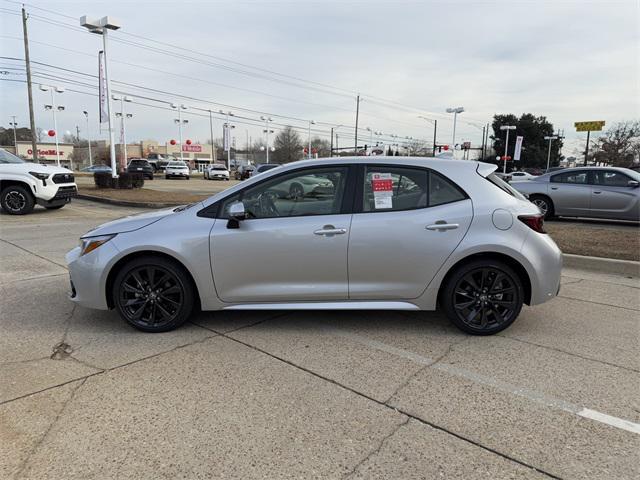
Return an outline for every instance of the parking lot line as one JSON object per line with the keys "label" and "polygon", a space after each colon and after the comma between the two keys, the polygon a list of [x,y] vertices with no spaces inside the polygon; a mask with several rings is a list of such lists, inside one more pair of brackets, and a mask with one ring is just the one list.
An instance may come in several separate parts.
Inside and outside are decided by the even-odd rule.
{"label": "parking lot line", "polygon": [[640,435],[640,424],[624,419],[606,414],[559,399],[554,398],[528,388],[515,385],[448,364],[440,363],[435,359],[429,358],[416,353],[356,334],[331,327],[326,327],[326,331],[336,335],[356,342],[362,345],[394,355],[424,366],[442,371],[449,374],[464,378],[473,382],[495,388],[501,391],[522,397],[541,405],[563,411],[626,431]]}

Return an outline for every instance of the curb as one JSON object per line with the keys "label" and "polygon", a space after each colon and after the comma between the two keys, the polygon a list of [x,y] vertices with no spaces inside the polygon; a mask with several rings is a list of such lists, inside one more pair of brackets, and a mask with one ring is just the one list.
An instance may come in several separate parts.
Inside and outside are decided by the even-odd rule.
{"label": "curb", "polygon": [[576,254],[563,254],[563,267],[585,270],[601,273],[605,273],[628,276],[640,277],[640,262],[599,257],[575,255]]}
{"label": "curb", "polygon": [[79,199],[120,206],[130,207],[147,208],[167,208],[180,206],[186,203],[167,203],[145,202],[138,202],[121,200],[117,200],[106,198],[82,194],[78,194],[75,198]]}

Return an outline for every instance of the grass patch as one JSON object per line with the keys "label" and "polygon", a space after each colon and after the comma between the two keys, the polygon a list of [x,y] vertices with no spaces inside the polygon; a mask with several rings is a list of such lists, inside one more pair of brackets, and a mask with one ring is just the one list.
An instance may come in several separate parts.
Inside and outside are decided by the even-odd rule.
{"label": "grass patch", "polygon": [[561,221],[545,222],[546,230],[564,253],[627,260],[640,261],[640,229],[636,227],[623,225],[617,226],[610,225],[604,226],[565,223]]}

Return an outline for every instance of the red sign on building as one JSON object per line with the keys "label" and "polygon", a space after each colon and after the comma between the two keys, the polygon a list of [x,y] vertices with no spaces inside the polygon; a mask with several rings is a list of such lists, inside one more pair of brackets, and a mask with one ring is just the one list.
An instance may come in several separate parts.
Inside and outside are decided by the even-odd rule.
{"label": "red sign on building", "polygon": [[183,144],[182,147],[182,151],[185,152],[194,152],[198,153],[202,152],[202,145],[191,145]]}

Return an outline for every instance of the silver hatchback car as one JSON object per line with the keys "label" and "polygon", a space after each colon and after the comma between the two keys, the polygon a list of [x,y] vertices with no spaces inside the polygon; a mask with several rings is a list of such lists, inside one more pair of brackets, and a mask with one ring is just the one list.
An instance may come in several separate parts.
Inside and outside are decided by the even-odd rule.
{"label": "silver hatchback car", "polygon": [[510,184],[520,192],[528,195],[530,200],[539,207],[541,212],[548,218],[555,216],[587,217],[640,222],[640,174],[630,169],[610,167],[584,167],[564,169],[522,181],[514,181]]}
{"label": "silver hatchback car", "polygon": [[[358,157],[302,161],[285,165],[255,177],[215,195],[201,203],[124,218],[103,225],[85,234],[67,257],[71,279],[71,299],[82,306],[99,309],[116,309],[125,321],[142,330],[152,332],[168,331],[184,323],[194,310],[319,309],[434,310],[438,304],[452,322],[467,333],[485,335],[501,331],[516,319],[523,304],[536,305],[553,298],[559,290],[562,259],[560,250],[546,233],[538,208],[493,174],[496,166],[477,162],[403,157]],[[293,194],[291,186],[300,180],[311,186]]]}

